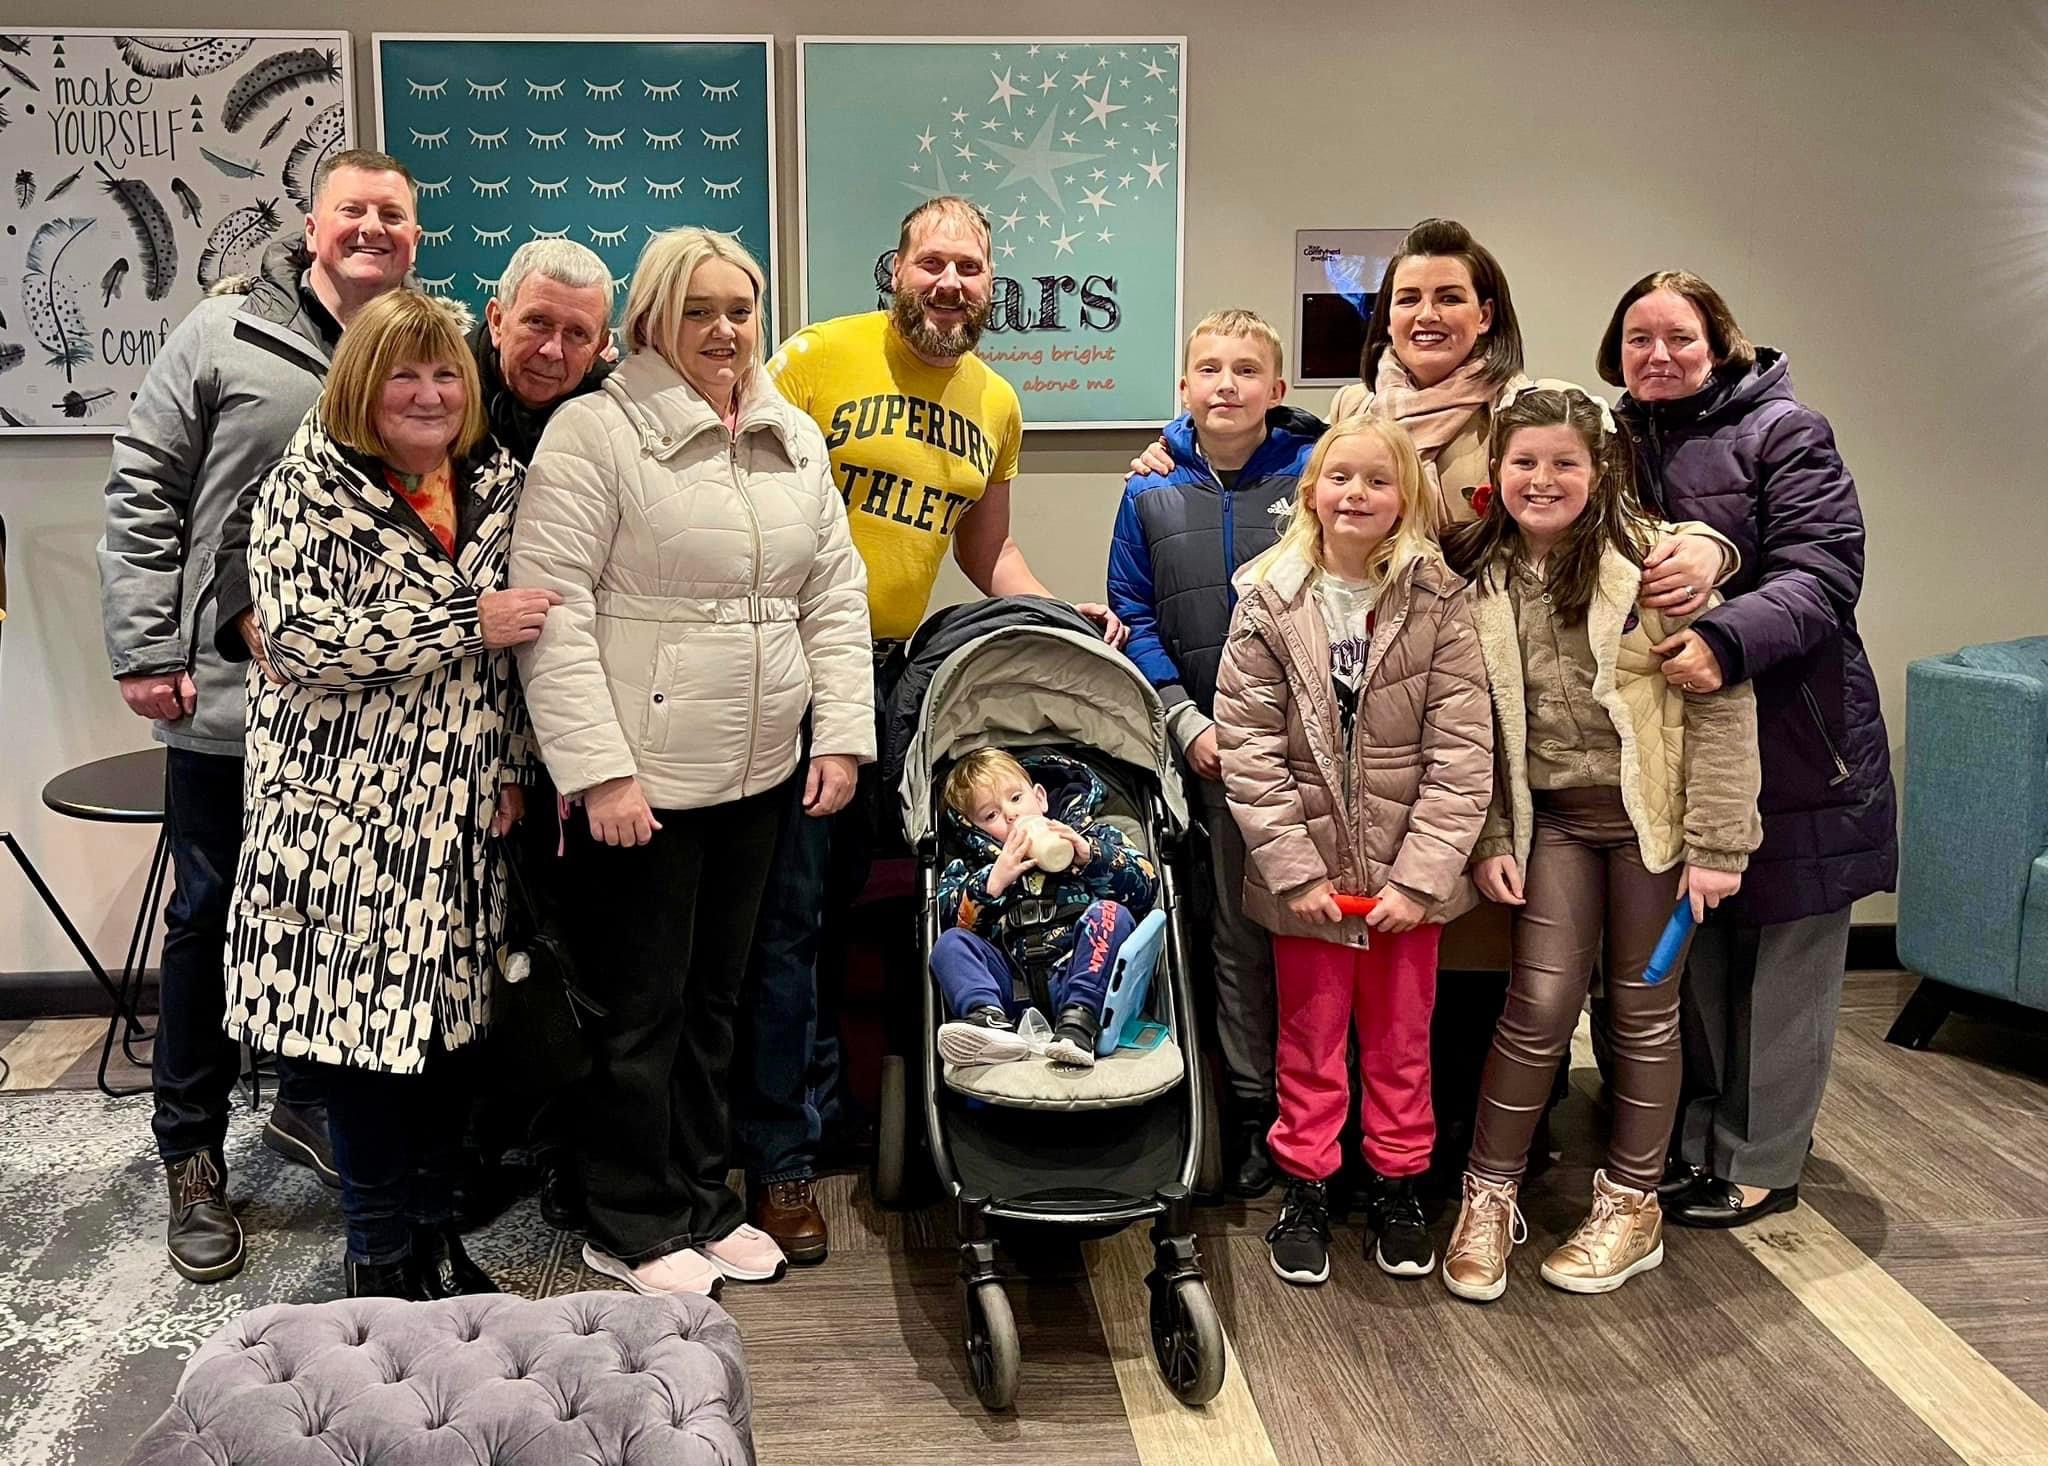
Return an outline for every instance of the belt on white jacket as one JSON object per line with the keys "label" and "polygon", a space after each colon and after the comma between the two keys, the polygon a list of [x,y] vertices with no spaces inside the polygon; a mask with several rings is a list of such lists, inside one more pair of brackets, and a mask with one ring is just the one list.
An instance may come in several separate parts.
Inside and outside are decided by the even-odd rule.
{"label": "belt on white jacket", "polygon": [[665,623],[717,624],[754,624],[797,621],[799,617],[799,602],[795,597],[754,594],[723,597],[676,597],[599,591],[593,596],[598,615],[616,619]]}

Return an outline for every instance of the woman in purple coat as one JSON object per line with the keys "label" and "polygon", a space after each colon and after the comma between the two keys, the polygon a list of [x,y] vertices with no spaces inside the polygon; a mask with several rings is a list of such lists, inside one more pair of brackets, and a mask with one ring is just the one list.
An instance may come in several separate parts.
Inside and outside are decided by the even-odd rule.
{"label": "woman in purple coat", "polygon": [[1641,492],[1659,519],[1703,521],[1736,543],[1744,563],[1721,589],[1727,599],[1660,647],[1668,680],[1697,693],[1748,680],[1755,686],[1761,758],[1763,839],[1739,896],[1723,903],[1693,940],[1681,1015],[1686,1084],[1663,1193],[1666,1217],[1684,1225],[1729,1227],[1793,1206],[1830,1063],[1854,900],[1894,886],[1897,852],[1894,789],[1877,688],[1854,618],[1864,570],[1864,529],[1856,492],[1825,418],[1795,399],[1783,354],[1748,342],[1720,294],[1697,276],[1673,270],[1645,276],[1621,296],[1598,351],[1601,377],[1628,390],[1617,408],[1637,437]]}

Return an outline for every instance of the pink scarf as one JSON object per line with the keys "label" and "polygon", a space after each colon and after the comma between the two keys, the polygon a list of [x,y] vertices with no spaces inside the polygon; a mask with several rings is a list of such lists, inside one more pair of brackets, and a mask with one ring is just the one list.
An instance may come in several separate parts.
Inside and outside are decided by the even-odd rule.
{"label": "pink scarf", "polygon": [[1401,424],[1414,440],[1433,486],[1436,479],[1434,466],[1438,453],[1463,431],[1477,412],[1489,410],[1501,391],[1501,384],[1488,376],[1483,358],[1475,353],[1448,376],[1431,387],[1418,387],[1391,348],[1380,356],[1374,387],[1373,414]]}

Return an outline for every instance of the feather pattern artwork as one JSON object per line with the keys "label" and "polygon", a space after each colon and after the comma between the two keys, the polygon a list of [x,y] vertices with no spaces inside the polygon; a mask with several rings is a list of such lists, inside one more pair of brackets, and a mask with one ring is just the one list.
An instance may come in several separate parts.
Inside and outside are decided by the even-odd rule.
{"label": "feather pattern artwork", "polygon": [[52,220],[40,227],[29,245],[26,257],[27,272],[22,283],[23,303],[37,342],[49,352],[48,365],[64,367],[68,381],[75,368],[93,359],[79,302],[77,281],[61,273],[65,254],[96,222],[90,217]]}
{"label": "feather pattern artwork", "polygon": [[289,110],[279,116],[266,131],[258,147],[259,152],[270,145],[279,135],[289,127],[293,119],[293,115]]}
{"label": "feather pattern artwork", "polygon": [[170,186],[173,193],[178,199],[182,210],[188,215],[195,226],[203,226],[203,218],[201,202],[196,193],[180,178],[174,176]]}
{"label": "feather pattern artwork", "polygon": [[10,87],[0,88],[0,131],[4,131],[9,125],[12,119],[4,103],[4,98],[13,89]]}
{"label": "feather pattern artwork", "polygon": [[37,192],[37,178],[32,170],[24,168],[17,171],[14,180],[14,193],[19,206],[26,209],[33,203]]}
{"label": "feather pattern artwork", "polygon": [[275,199],[243,206],[224,216],[209,235],[198,261],[197,278],[201,286],[210,287],[226,276],[242,272],[253,255],[274,236],[281,225]]}
{"label": "feather pattern artwork", "polygon": [[139,75],[156,78],[204,75],[224,69],[245,54],[254,43],[251,37],[226,37],[210,38],[170,36],[148,37],[123,36],[115,39],[125,61]]}
{"label": "feather pattern artwork", "polygon": [[148,300],[162,300],[171,288],[177,268],[177,246],[170,219],[152,189],[141,179],[116,177],[101,164],[95,164],[107,179],[104,189],[120,206],[136,236],[139,266]]}
{"label": "feather pattern artwork", "polygon": [[74,389],[66,392],[61,402],[51,405],[62,410],[65,418],[78,419],[85,418],[101,403],[114,395],[114,389],[108,388],[87,394]]}
{"label": "feather pattern artwork", "polygon": [[0,373],[4,373],[18,367],[25,358],[25,348],[17,343],[0,343]]}
{"label": "feather pattern artwork", "polygon": [[312,86],[335,83],[342,79],[335,52],[306,48],[270,55],[249,68],[233,85],[220,110],[221,122],[229,133],[239,132],[255,115],[273,101]]}
{"label": "feather pattern artwork", "polygon": [[10,62],[0,61],[0,68],[4,68],[6,72],[18,82],[32,91],[40,91],[39,86],[29,75]]}
{"label": "feather pattern artwork", "polygon": [[304,137],[293,145],[283,165],[282,178],[287,193],[303,212],[311,213],[314,176],[321,163],[341,146],[345,125],[343,106],[338,101],[320,111],[307,126]]}
{"label": "feather pattern artwork", "polygon": [[202,145],[199,149],[200,154],[223,175],[239,179],[262,176],[262,170],[249,163],[217,153]]}
{"label": "feather pattern artwork", "polygon": [[100,282],[103,294],[103,307],[110,305],[112,300],[120,295],[122,282],[130,268],[130,262],[126,256],[121,256],[104,273]]}
{"label": "feather pattern artwork", "polygon": [[73,184],[81,177],[84,169],[81,167],[57,183],[48,193],[45,197],[45,203],[53,202],[70,189]]}

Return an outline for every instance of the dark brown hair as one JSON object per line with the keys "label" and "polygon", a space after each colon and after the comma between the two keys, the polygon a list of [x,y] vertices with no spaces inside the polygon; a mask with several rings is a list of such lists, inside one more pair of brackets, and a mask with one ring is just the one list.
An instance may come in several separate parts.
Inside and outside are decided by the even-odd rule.
{"label": "dark brown hair", "polygon": [[1597,590],[1602,553],[1611,546],[1640,567],[1650,542],[1652,524],[1641,511],[1635,491],[1632,444],[1622,424],[1606,429],[1599,405],[1577,388],[1525,390],[1493,415],[1488,462],[1495,490],[1481,518],[1445,532],[1442,542],[1446,560],[1456,574],[1477,584],[1480,595],[1490,593],[1484,575],[1494,564],[1509,565],[1523,553],[1521,534],[1499,491],[1500,467],[1513,433],[1523,429],[1567,425],[1581,437],[1591,454],[1594,473],[1586,508],[1547,558],[1547,581],[1554,604],[1566,625],[1582,621]]}
{"label": "dark brown hair", "polygon": [[1391,347],[1390,317],[1395,276],[1402,262],[1415,257],[1455,257],[1465,264],[1479,302],[1492,305],[1492,322],[1473,350],[1484,357],[1488,379],[1502,383],[1522,371],[1524,362],[1523,342],[1506,277],[1497,259],[1456,221],[1430,217],[1412,227],[1398,252],[1391,258],[1381,280],[1368,326],[1361,361],[1361,379],[1368,390],[1374,389],[1380,357]]}
{"label": "dark brown hair", "polygon": [[980,237],[986,255],[992,250],[992,232],[987,216],[979,207],[966,198],[956,195],[939,195],[920,203],[905,215],[900,226],[897,253],[899,258],[907,252],[916,228],[928,218],[937,218],[963,224]]}
{"label": "dark brown hair", "polygon": [[417,187],[413,174],[403,162],[383,152],[365,148],[352,148],[331,155],[321,162],[315,170],[311,199],[317,209],[319,198],[332,174],[339,169],[349,168],[372,173],[395,173],[403,179],[410,194],[417,198]]}
{"label": "dark brown hair", "polygon": [[1632,306],[1646,296],[1660,290],[1670,291],[1690,303],[1702,318],[1710,351],[1716,368],[1734,363],[1746,367],[1755,361],[1756,349],[1741,329],[1724,298],[1706,280],[1685,270],[1667,270],[1650,273],[1628,287],[1615,308],[1599,346],[1596,362],[1599,377],[1614,386],[1626,386],[1621,364],[1622,339],[1625,317]]}

